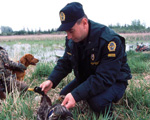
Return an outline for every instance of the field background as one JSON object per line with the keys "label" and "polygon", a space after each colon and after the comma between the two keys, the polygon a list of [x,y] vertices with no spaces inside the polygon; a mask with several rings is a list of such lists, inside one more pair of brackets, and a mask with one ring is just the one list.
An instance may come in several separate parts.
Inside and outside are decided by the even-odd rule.
{"label": "field background", "polygon": [[[67,36],[65,34],[61,34],[57,35],[58,34],[54,35],[56,34],[45,34],[41,35],[18,35],[4,36],[0,36],[0,41],[4,41],[15,40],[20,40],[24,39],[29,40],[41,40],[53,38],[61,38]],[[150,33],[120,33],[120,35],[124,36],[125,38],[128,37],[132,37],[130,36],[134,37],[141,36],[141,37],[150,36]]]}
{"label": "field background", "polygon": [[[88,108],[88,111],[82,113],[82,111],[76,108],[72,110],[75,120],[102,120],[100,119],[109,120],[113,119],[122,120],[149,120],[150,118],[150,59],[150,52],[135,52],[136,44],[141,43],[145,44],[149,46],[150,44],[150,33],[128,33],[125,34],[119,33],[126,38],[126,42],[128,59],[129,66],[130,66],[133,78],[129,82],[129,84],[125,94],[120,102],[114,105],[114,109],[113,118],[106,115],[99,117]],[[31,53],[41,61],[35,66],[31,66],[27,69],[27,73],[24,82],[26,82],[30,87],[39,86],[42,82],[46,80],[48,76],[51,72],[57,61],[57,54],[61,52],[61,56],[63,50],[64,52],[65,44],[64,46],[65,40],[65,34],[61,35],[50,35],[30,35],[8,36],[0,36],[0,45],[6,48],[11,59],[15,61],[19,60],[20,57],[27,53]],[[7,95],[7,99],[3,101],[0,101],[1,105],[0,106],[0,119],[13,120],[36,120],[36,112],[39,106],[40,96],[37,94],[31,92],[27,92],[21,97],[18,96],[20,95],[16,93],[12,95]],[[56,88],[51,90],[48,95],[54,103],[58,99],[59,93],[62,88],[75,77],[71,72]],[[133,46],[133,49],[129,49],[129,46]]]}

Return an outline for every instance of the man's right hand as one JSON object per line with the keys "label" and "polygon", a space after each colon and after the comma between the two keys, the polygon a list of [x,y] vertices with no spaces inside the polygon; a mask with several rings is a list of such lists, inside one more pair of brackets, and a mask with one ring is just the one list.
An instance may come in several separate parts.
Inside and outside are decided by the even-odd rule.
{"label": "man's right hand", "polygon": [[44,81],[40,86],[42,88],[42,92],[43,90],[46,95],[48,91],[52,88],[53,84],[51,80],[46,80],[48,81]]}

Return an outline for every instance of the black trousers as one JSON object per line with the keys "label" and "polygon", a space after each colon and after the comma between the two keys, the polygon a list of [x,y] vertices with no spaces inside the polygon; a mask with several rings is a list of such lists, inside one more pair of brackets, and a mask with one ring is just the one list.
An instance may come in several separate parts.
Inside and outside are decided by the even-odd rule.
{"label": "black trousers", "polygon": [[[112,102],[116,102],[120,100],[125,92],[127,85],[127,83],[121,82],[117,82],[119,83],[114,83],[111,87],[104,92],[95,96],[91,97],[93,98],[87,99],[87,101],[92,109],[93,109],[93,111],[100,113],[100,112],[104,114],[105,113],[108,111],[112,111]],[[74,80],[70,82],[67,86],[64,87],[60,93],[60,95],[65,95],[70,92],[79,85],[79,83],[75,78]]]}

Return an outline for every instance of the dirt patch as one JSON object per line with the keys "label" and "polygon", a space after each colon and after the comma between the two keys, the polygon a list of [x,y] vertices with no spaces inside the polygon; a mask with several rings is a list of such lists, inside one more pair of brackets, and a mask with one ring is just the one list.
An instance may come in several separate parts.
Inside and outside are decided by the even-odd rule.
{"label": "dirt patch", "polygon": [[150,33],[120,33],[120,35],[125,36],[123,37],[130,36],[149,36],[150,34]]}
{"label": "dirt patch", "polygon": [[0,36],[0,41],[4,41],[19,40],[39,40],[52,39],[56,40],[57,37],[57,39],[60,38],[65,38],[66,35],[64,34],[59,34],[55,35],[54,33],[54,35],[50,34],[43,34],[41,35],[19,35],[5,36]]}
{"label": "dirt patch", "polygon": [[[42,34],[40,35],[19,35],[5,36],[0,36],[0,41],[4,41],[17,40],[25,39],[28,40],[42,40],[46,39],[59,38],[65,38],[66,34],[52,34],[54,35],[50,34]],[[150,33],[118,33],[124,37],[131,36],[150,36]]]}
{"label": "dirt patch", "polygon": [[150,75],[148,75],[143,78],[146,80],[149,84],[150,82]]}

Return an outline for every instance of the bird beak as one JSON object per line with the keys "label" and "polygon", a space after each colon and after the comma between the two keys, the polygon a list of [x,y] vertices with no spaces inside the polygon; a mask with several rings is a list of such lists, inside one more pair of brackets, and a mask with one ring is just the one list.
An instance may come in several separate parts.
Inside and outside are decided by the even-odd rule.
{"label": "bird beak", "polygon": [[34,91],[34,88],[28,88],[28,91]]}

